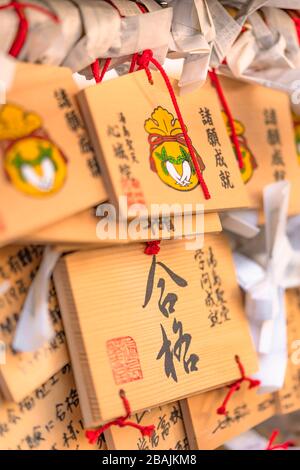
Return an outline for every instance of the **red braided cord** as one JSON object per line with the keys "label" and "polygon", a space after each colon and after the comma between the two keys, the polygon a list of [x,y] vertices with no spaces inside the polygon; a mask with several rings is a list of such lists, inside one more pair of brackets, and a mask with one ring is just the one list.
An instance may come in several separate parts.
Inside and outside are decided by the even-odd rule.
{"label": "red braided cord", "polygon": [[0,5],[0,10],[10,9],[11,8],[15,9],[17,15],[19,19],[19,23],[18,30],[17,34],[9,50],[9,54],[14,57],[18,57],[25,43],[27,36],[29,28],[29,24],[26,16],[24,10],[27,8],[35,10],[48,16],[54,21],[58,23],[59,19],[56,15],[42,6],[28,3],[20,3],[17,1],[12,1],[4,5]]}
{"label": "red braided cord", "polygon": [[249,389],[255,388],[259,386],[260,385],[260,381],[259,380],[255,380],[245,375],[245,369],[241,361],[240,360],[239,356],[235,356],[235,359],[237,363],[241,376],[241,378],[229,386],[229,390],[225,397],[222,404],[217,410],[217,414],[222,415],[226,415],[227,413],[227,405],[231,398],[234,393],[240,390],[241,384],[245,382],[249,382]]}
{"label": "red braided cord", "polygon": [[120,397],[122,400],[125,411],[125,415],[120,417],[105,424],[97,429],[93,430],[87,430],[85,434],[90,444],[95,444],[100,436],[104,432],[108,429],[113,426],[117,426],[122,428],[125,427],[131,427],[139,430],[142,436],[147,436],[151,437],[151,436],[155,429],[155,425],[144,426],[128,420],[131,414],[131,410],[129,402],[125,395],[125,391],[120,391]]}
{"label": "red braided cord", "polygon": [[96,83],[101,83],[108,69],[111,62],[111,58],[107,58],[105,61],[102,71],[100,73],[100,64],[98,59],[95,60],[91,65],[92,72]]}
{"label": "red braided cord", "polygon": [[287,441],[281,444],[274,445],[273,443],[278,436],[279,435],[279,431],[278,430],[274,430],[271,435],[269,442],[265,450],[269,451],[278,450],[288,450],[289,447],[293,447],[295,446],[295,442],[293,441]]}

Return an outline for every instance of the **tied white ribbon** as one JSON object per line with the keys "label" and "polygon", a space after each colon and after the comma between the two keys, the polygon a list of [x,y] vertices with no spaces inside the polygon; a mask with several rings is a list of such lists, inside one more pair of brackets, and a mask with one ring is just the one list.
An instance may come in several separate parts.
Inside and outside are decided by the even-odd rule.
{"label": "tied white ribbon", "polygon": [[61,254],[55,251],[50,247],[46,247],[39,269],[30,287],[18,321],[13,343],[13,347],[16,351],[25,352],[34,351],[42,347],[44,343],[51,340],[55,334],[49,313],[48,301],[49,291],[49,282],[55,266]]}
{"label": "tied white ribbon", "polygon": [[239,284],[246,293],[246,312],[249,319],[253,339],[259,356],[260,368],[256,378],[261,381],[261,393],[272,392],[281,388],[284,382],[287,362],[287,343],[285,297],[285,289],[300,286],[300,252],[293,249],[286,233],[287,229],[287,220],[290,186],[289,182],[279,182],[267,186],[264,190],[265,236],[265,245],[262,250],[260,246],[260,240],[255,240],[250,247],[242,252],[235,252],[234,257]]}

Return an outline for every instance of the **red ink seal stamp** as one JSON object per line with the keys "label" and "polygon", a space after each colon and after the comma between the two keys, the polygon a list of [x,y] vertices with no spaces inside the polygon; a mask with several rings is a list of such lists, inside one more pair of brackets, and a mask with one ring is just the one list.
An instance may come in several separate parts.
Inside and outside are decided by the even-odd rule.
{"label": "red ink seal stamp", "polygon": [[132,337],[129,336],[125,337],[121,337],[112,339],[107,341],[106,346],[107,352],[111,365],[115,383],[119,385],[142,379],[143,375],[141,367],[136,344]]}

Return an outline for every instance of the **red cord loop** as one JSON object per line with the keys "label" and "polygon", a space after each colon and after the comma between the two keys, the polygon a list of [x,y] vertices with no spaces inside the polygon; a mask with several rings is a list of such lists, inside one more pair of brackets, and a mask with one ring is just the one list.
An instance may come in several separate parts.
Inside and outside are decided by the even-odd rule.
{"label": "red cord loop", "polygon": [[159,253],[160,249],[160,240],[155,240],[157,241],[150,241],[146,242],[146,247],[144,251],[145,254],[150,255],[155,255]]}
{"label": "red cord loop", "polygon": [[221,415],[225,415],[228,413],[227,408],[228,403],[234,393],[240,390],[241,386],[242,383],[247,382],[249,383],[249,389],[252,389],[257,387],[261,384],[259,380],[255,380],[251,378],[246,376],[244,367],[240,360],[239,356],[235,356],[235,359],[238,365],[240,371],[241,377],[241,378],[229,386],[229,390],[222,404],[217,410],[217,414]]}
{"label": "red cord loop", "polygon": [[102,71],[100,73],[100,63],[98,59],[95,60],[91,65],[91,67],[94,79],[95,79],[96,83],[101,83],[108,69],[111,62],[111,58],[107,58],[105,61]]}
{"label": "red cord loop", "polygon": [[145,50],[143,53],[138,55],[137,60],[138,70],[140,70],[144,69],[147,75],[148,80],[151,85],[153,85],[153,80],[151,72],[149,68],[150,62],[152,62],[153,58],[153,52],[150,50]]}
{"label": "red cord loop", "polygon": [[288,448],[296,446],[294,441],[287,441],[281,444],[274,445],[274,441],[275,441],[279,434],[279,430],[275,430],[273,431],[268,444],[265,450],[269,451],[278,450],[288,450]]}
{"label": "red cord loop", "polygon": [[131,64],[130,63],[129,73],[133,73],[135,70],[136,65],[138,56],[138,53],[134,53],[132,57]]}
{"label": "red cord loop", "polygon": [[123,428],[127,426],[132,427],[140,431],[142,436],[147,436],[151,437],[151,436],[155,429],[155,425],[143,426],[132,421],[127,421],[131,414],[131,410],[129,402],[123,390],[120,390],[120,397],[122,400],[125,411],[125,415],[109,422],[105,424],[97,429],[93,430],[87,430],[85,434],[90,444],[95,444],[98,440],[102,433],[103,433],[108,429],[113,426],[117,426]]}
{"label": "red cord loop", "polygon": [[205,198],[207,200],[211,198],[208,188],[204,180],[200,166],[192,144],[187,132],[187,129],[182,116],[175,94],[174,90],[167,74],[164,69],[161,65],[153,56],[153,52],[150,50],[145,50],[138,56],[137,61],[138,69],[140,70],[144,69],[147,75],[149,83],[153,84],[153,80],[151,72],[149,68],[150,63],[152,63],[160,73],[165,82],[167,88],[171,99],[179,122],[184,136],[185,141],[189,151],[190,156],[191,156],[196,173]]}
{"label": "red cord loop", "polygon": [[12,1],[4,5],[0,5],[0,10],[10,9],[14,9],[19,19],[19,23],[18,30],[17,34],[10,48],[9,53],[12,56],[16,58],[20,53],[26,41],[29,28],[29,23],[24,11],[27,8],[37,11],[46,15],[55,22],[59,23],[59,19],[56,14],[53,13],[44,7],[39,5],[27,3],[20,3],[17,1]]}
{"label": "red cord loop", "polygon": [[219,97],[222,106],[227,116],[231,132],[230,136],[233,144],[235,148],[238,161],[240,169],[244,169],[244,165],[243,156],[240,147],[238,137],[236,133],[234,119],[227,101],[223,91],[222,86],[219,79],[215,69],[212,69],[209,73],[210,78],[212,83],[215,87]]}

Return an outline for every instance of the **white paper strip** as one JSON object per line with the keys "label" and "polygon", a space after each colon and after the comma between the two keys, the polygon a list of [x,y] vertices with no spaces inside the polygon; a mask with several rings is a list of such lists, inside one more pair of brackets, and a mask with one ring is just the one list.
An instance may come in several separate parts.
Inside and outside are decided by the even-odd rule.
{"label": "white paper strip", "polygon": [[54,332],[49,313],[48,305],[49,287],[49,282],[55,266],[61,254],[57,252],[50,247],[46,247],[40,267],[29,289],[25,302],[21,311],[19,320],[17,326],[13,343],[13,348],[17,351],[25,352],[28,351],[34,351],[42,347],[44,343],[52,339]]}

